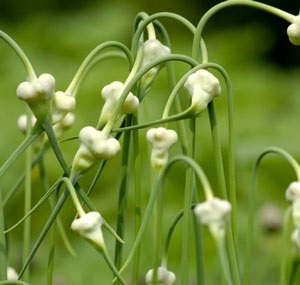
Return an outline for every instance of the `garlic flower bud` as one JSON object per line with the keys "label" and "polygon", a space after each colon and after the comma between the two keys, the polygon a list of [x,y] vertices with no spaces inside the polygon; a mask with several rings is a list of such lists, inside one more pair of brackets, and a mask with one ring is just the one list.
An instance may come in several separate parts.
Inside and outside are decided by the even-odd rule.
{"label": "garlic flower bud", "polygon": [[[125,88],[125,86],[122,82],[116,81],[115,81],[110,84],[105,86],[101,91],[103,99],[105,100],[102,111],[100,117],[100,122],[105,124],[110,118],[111,114],[112,113],[114,108],[121,96]],[[133,113],[137,111],[139,104],[139,99],[130,92],[127,96],[122,106],[120,111],[120,115]]]}
{"label": "garlic flower bud", "polygon": [[48,115],[51,109],[51,101],[54,95],[55,89],[55,80],[53,76],[49,74],[45,73],[46,74],[41,74],[38,78],[29,82],[26,81],[21,83],[17,88],[17,95],[19,99],[24,100],[28,104],[35,116],[39,119],[43,119],[47,115]]}
{"label": "garlic flower bud", "polygon": [[208,226],[210,231],[212,235],[216,237],[220,237],[224,236],[225,232],[225,224],[228,216],[231,212],[231,205],[228,201],[217,198],[211,198],[202,203],[200,203],[194,208],[194,212],[199,221],[203,224]]}
{"label": "garlic flower bud", "polygon": [[91,126],[87,126],[82,129],[79,134],[80,146],[75,156],[73,164],[73,169],[77,171],[83,171],[90,167],[95,162],[100,159],[109,159],[116,155],[120,150],[120,144],[118,140],[112,137],[108,137],[104,132],[98,130]]}
{"label": "garlic flower bud", "polygon": [[61,91],[56,91],[53,98],[52,123],[55,124],[64,118],[65,115],[69,112],[75,109],[76,103],[76,102],[75,98]]}
{"label": "garlic flower bud", "polygon": [[12,280],[10,281],[17,280],[19,279],[19,276],[15,269],[12,267],[8,267],[7,270],[7,280]]}
{"label": "garlic flower bud", "polygon": [[[20,116],[19,117],[17,121],[17,124],[20,131],[25,134],[27,130],[28,124],[27,119],[28,119],[26,114],[24,114]],[[36,122],[36,118],[33,114],[30,119],[30,125],[31,129],[35,124]]]}
{"label": "garlic flower bud", "polygon": [[300,198],[300,183],[299,181],[295,181],[291,183],[290,184],[286,191],[286,199],[292,201],[294,201]]}
{"label": "garlic flower bud", "polygon": [[[176,275],[173,272],[169,271],[164,267],[158,267],[157,270],[157,284],[162,285],[170,285],[174,284],[176,279]],[[153,276],[154,270],[152,269],[147,272],[145,279],[147,285],[151,285],[152,283]]]}
{"label": "garlic flower bud", "polygon": [[218,96],[221,92],[221,87],[218,79],[208,71],[204,69],[200,69],[194,73],[189,76],[184,85],[187,89],[189,93],[192,97],[192,101],[191,106],[194,109],[195,113],[199,113],[204,110],[207,106],[213,99],[214,97]]}
{"label": "garlic flower bud", "polygon": [[177,133],[173,130],[167,130],[166,128],[160,127],[158,128],[152,128],[148,130],[146,135],[147,139],[152,145],[151,159],[151,163],[153,168],[159,169],[166,165],[168,161],[168,151],[171,146],[175,143],[176,143],[178,138]]}
{"label": "garlic flower bud", "polygon": [[72,113],[67,113],[60,121],[53,126],[53,128],[55,135],[57,138],[61,136],[65,131],[72,127],[75,121],[75,115]]}
{"label": "garlic flower bud", "polygon": [[103,221],[101,216],[100,213],[96,212],[97,211],[92,211],[79,218],[74,220],[71,225],[71,229],[77,233],[88,241],[94,246],[97,248],[104,249],[105,246],[101,226],[102,228]]}
{"label": "garlic flower bud", "polygon": [[295,45],[300,45],[300,12],[299,15],[295,16],[294,21],[294,22],[289,25],[287,29],[287,32],[290,42]]}
{"label": "garlic flower bud", "polygon": [[[165,56],[170,55],[170,48],[162,44],[159,40],[155,39],[150,39],[146,41],[145,41],[143,45],[143,58],[141,63],[141,67],[143,67],[150,63],[151,63],[155,60],[159,59],[161,57]],[[150,69],[142,78],[142,85],[146,86],[146,87],[152,82],[154,78],[157,74],[162,66],[161,64]]]}

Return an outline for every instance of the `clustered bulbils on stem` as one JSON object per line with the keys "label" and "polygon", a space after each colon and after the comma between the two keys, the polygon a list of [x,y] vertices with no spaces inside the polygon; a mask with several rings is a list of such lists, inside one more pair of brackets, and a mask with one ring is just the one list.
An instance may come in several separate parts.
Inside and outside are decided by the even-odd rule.
{"label": "clustered bulbils on stem", "polygon": [[190,109],[196,114],[198,114],[208,107],[206,106],[212,101],[214,97],[218,96],[221,92],[221,89],[219,81],[216,77],[206,70],[205,69],[201,69],[190,75],[186,81],[184,86],[188,91],[192,98]]}
{"label": "clustered bulbils on stem", "polygon": [[36,78],[30,81],[25,81],[19,84],[17,88],[17,97],[22,100],[26,102],[39,122],[42,123],[44,122],[46,117],[51,116],[51,123],[55,124],[61,121],[70,111],[74,110],[76,102],[75,103],[75,98],[60,91],[55,92],[55,78],[51,74],[45,73]]}
{"label": "clustered bulbils on stem", "polygon": [[111,158],[115,156],[120,150],[120,144],[118,140],[108,135],[102,131],[100,131],[91,126],[87,126],[82,129],[79,134],[80,146],[76,153],[73,161],[71,173],[72,179],[77,176],[79,176],[84,172],[89,169],[92,165],[102,159],[106,160]]}
{"label": "clustered bulbils on stem", "polygon": [[173,130],[169,130],[165,128],[161,127],[157,128],[152,128],[147,131],[147,140],[151,143],[152,147],[151,156],[151,164],[153,168],[159,170],[163,168],[168,162],[168,153],[169,149],[173,144],[177,142],[178,137],[176,132]]}
{"label": "clustered bulbils on stem", "polygon": [[287,200],[292,202],[292,217],[295,228],[291,236],[291,240],[293,241],[297,248],[298,252],[300,252],[300,183],[299,181],[298,181],[291,182],[286,191],[286,198]]}

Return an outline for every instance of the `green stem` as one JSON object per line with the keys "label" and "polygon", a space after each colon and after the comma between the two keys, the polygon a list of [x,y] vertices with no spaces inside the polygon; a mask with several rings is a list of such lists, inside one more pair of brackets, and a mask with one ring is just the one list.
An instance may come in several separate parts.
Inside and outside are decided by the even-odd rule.
{"label": "green stem", "polygon": [[[24,216],[26,216],[28,212],[30,212],[32,200],[32,170],[31,166],[32,162],[32,146],[29,146],[26,151],[25,166],[25,179],[24,202]],[[31,241],[31,216],[27,216],[29,217],[24,221],[23,236],[23,265],[26,260],[27,256],[30,251]],[[24,275],[24,280],[29,281],[30,279],[30,273],[29,268]],[[29,109],[27,109],[27,121],[29,121],[30,116],[31,118],[31,113]],[[31,131],[31,127],[29,123],[27,129],[28,135]]]}
{"label": "green stem", "polygon": [[4,32],[1,29],[0,31],[0,38],[1,38],[12,48],[19,58],[23,64],[28,74],[29,80],[32,80],[36,78],[36,75],[34,70],[29,60],[22,49],[20,47],[13,39]]}
{"label": "green stem", "polygon": [[[50,231],[49,252],[48,256],[47,277],[47,285],[52,285],[53,280],[54,264],[55,247],[56,233],[56,226],[54,226]],[[47,176],[43,158],[43,156],[42,156],[39,162],[39,169],[40,179],[45,192],[46,194],[49,188],[48,178]],[[50,195],[48,200],[51,211],[54,205],[54,200],[52,196],[51,197]],[[63,241],[65,241],[64,239],[63,237]],[[62,226],[61,222],[60,225]]]}
{"label": "green stem", "polygon": [[12,281],[6,280],[8,281],[2,281],[1,280],[0,285],[30,285],[29,283],[18,280]]}
{"label": "green stem", "polygon": [[50,245],[49,243],[50,248],[48,256],[47,276],[47,285],[52,285],[53,283],[53,282],[54,262],[55,249],[56,233],[56,224],[54,224],[52,228],[50,230]]}
{"label": "green stem", "polygon": [[[195,182],[193,170],[189,168],[186,172],[184,203],[184,209],[183,226],[182,231],[183,229],[182,242],[182,278],[181,285],[187,285],[189,282],[189,266],[188,266],[190,258],[190,238],[192,215],[191,208],[193,196],[195,189]],[[193,159],[195,159],[196,127],[196,122],[194,117],[187,122],[190,123],[191,134],[190,141],[190,146],[186,149],[188,149],[188,155]]]}
{"label": "green stem", "polygon": [[[130,147],[131,133],[127,131],[124,135],[123,144],[122,167],[121,180],[121,184],[119,189],[118,202],[118,214],[117,218],[116,233],[121,237],[119,238],[124,239],[125,231],[125,222],[127,206],[128,186],[128,181],[129,169],[128,167],[130,154]],[[114,265],[119,269],[122,263],[123,248],[123,244],[116,240],[115,247]],[[132,116],[128,116],[125,125],[131,125],[132,120]]]}
{"label": "green stem", "polygon": [[31,133],[27,136],[17,148],[4,163],[1,167],[0,170],[0,177],[2,177],[8,169],[20,156],[40,135],[43,131],[41,127],[38,125],[36,125],[33,129]]}
{"label": "green stem", "polygon": [[[138,131],[133,131],[133,136],[132,134],[133,142],[133,152],[134,162],[135,188],[135,199],[134,203],[135,217],[135,236],[137,235],[141,225],[141,176],[140,178],[141,161],[139,155],[140,148],[139,147],[139,140]],[[140,263],[140,259],[141,255],[140,250],[140,246],[138,246],[133,262],[132,285],[137,285],[139,281]],[[135,115],[133,118],[133,123],[136,124],[137,122],[137,118]]]}
{"label": "green stem", "polygon": [[121,43],[113,41],[109,41],[101,44],[94,48],[85,59],[78,70],[67,89],[66,88],[66,93],[69,94],[73,94],[77,87],[83,79],[83,78],[87,72],[94,63],[94,60],[99,54],[101,52],[105,49],[110,48],[116,48],[121,50],[126,56],[131,66],[132,64],[132,60],[130,52],[126,46]]}
{"label": "green stem", "polygon": [[193,175],[192,169],[188,169],[186,172],[186,176],[184,202],[184,212],[183,221],[182,248],[182,280],[180,284],[185,285],[189,284],[189,268],[188,264],[190,263],[190,242],[191,220],[192,216],[191,207],[194,188],[194,184]]}
{"label": "green stem", "polygon": [[[57,225],[59,232],[61,238],[66,248],[72,256],[76,256],[75,250],[73,249],[71,244],[66,233],[66,231],[62,222],[59,216],[57,218]],[[49,188],[47,176],[43,158],[42,156],[39,162],[40,176],[40,178],[45,191],[46,194]],[[50,195],[49,196],[47,200],[48,200],[49,206],[52,212],[55,204],[55,198]],[[49,191],[52,192],[52,186]],[[55,183],[60,183],[59,181]]]}
{"label": "green stem", "polygon": [[[158,189],[157,193],[156,206],[154,214],[155,219],[154,220],[155,225],[154,226],[154,243],[153,250],[154,254],[153,269],[152,285],[156,285],[157,283],[157,270],[161,263],[162,249],[162,239],[163,233],[162,229],[163,211],[163,192],[161,188],[160,192]],[[154,185],[158,185],[158,180],[160,176],[160,171],[155,171],[153,181]]]}
{"label": "green stem", "polygon": [[60,179],[62,180],[61,181],[65,183],[72,199],[74,205],[79,216],[82,217],[86,214],[85,213],[77,196],[76,191],[71,180],[69,178],[65,177],[64,177]]}
{"label": "green stem", "polygon": [[161,12],[148,16],[147,14],[143,13],[139,14],[138,17],[143,19],[139,22],[136,30],[133,37],[132,44],[132,53],[135,54],[137,52],[140,39],[144,31],[149,24],[153,22],[155,23],[157,19],[162,18],[174,19],[174,20],[178,21],[184,25],[192,34],[195,32],[195,27],[193,24],[183,17],[179,15],[169,12]]}
{"label": "green stem", "polygon": [[193,58],[197,59],[199,56],[199,44],[201,40],[204,27],[205,27],[209,19],[215,14],[221,10],[228,7],[235,6],[247,6],[268,12],[281,18],[291,23],[295,20],[295,16],[289,13],[282,11],[282,10],[266,4],[254,1],[236,0],[228,0],[230,1],[225,1],[218,4],[213,7],[204,14],[201,18],[197,26],[193,42]]}
{"label": "green stem", "polygon": [[227,199],[228,195],[226,188],[226,184],[223,165],[223,161],[221,149],[221,144],[219,134],[218,125],[213,101],[211,101],[208,105],[208,110],[210,122],[210,126],[212,135],[213,142],[213,146],[215,158],[215,162],[217,181],[218,183],[219,195],[225,199]]}
{"label": "green stem", "polygon": [[[197,283],[203,285],[205,284],[205,277],[204,260],[204,256],[203,252],[204,250],[202,238],[202,225],[198,223],[197,219],[195,215],[192,215],[194,234],[195,251],[196,269]],[[191,143],[191,154],[190,154],[193,159],[196,160],[196,152],[197,146],[196,142],[197,134],[197,121],[194,117],[190,121],[191,125],[191,128],[190,126],[192,136]],[[191,202],[193,201],[194,203],[198,202],[198,195],[197,191],[193,191],[193,197],[191,197]],[[191,187],[192,188],[196,189],[197,185],[193,175],[193,179]],[[191,212],[190,210],[188,213]]]}
{"label": "green stem", "polygon": [[99,250],[99,252],[103,255],[104,259],[108,266],[111,270],[120,283],[120,284],[125,285],[127,285],[127,283],[120,274],[120,273],[116,267],[115,266],[108,254],[109,253],[105,250],[107,249]]}
{"label": "green stem", "polygon": [[219,238],[215,238],[216,243],[220,261],[223,271],[226,280],[226,284],[229,285],[235,284],[235,282],[234,284],[231,277],[230,268],[228,263],[228,259],[225,245],[225,241],[224,237],[217,237]]}
{"label": "green stem", "polygon": [[150,122],[143,123],[127,127],[122,127],[113,129],[112,132],[122,132],[135,130],[152,127],[152,126],[164,124],[171,122],[175,122],[176,121],[185,119],[189,118],[194,115],[189,109],[186,110],[178,114],[172,115],[166,118],[162,119],[154,120]]}
{"label": "green stem", "polygon": [[57,159],[66,175],[69,176],[70,174],[70,169],[65,160],[62,153],[55,136],[52,125],[50,123],[51,119],[47,117],[42,125],[43,128],[49,140],[51,146]]}
{"label": "green stem", "polygon": [[0,188],[0,280],[6,280],[7,278],[7,250],[5,230],[5,225],[4,210],[2,198],[2,192]]}
{"label": "green stem", "polygon": [[128,256],[120,270],[120,272],[124,272],[122,271],[128,266],[130,261],[131,261],[140,245],[141,241],[151,217],[157,194],[159,188],[157,184],[155,184],[154,186],[153,184],[151,191],[150,196],[141,225],[137,234],[135,238],[135,240],[128,255]]}
{"label": "green stem", "polygon": [[[223,161],[220,141],[218,128],[216,116],[213,102],[210,102],[208,106],[209,115],[212,135],[213,141],[213,145],[215,157],[215,164],[217,176],[218,186],[222,197],[226,199],[228,198],[228,193],[226,189],[226,183],[223,165]],[[237,241],[236,226],[236,222],[234,217],[232,217],[233,225],[234,226],[230,226],[227,237],[228,242],[229,256],[229,260],[231,269],[233,276],[234,284],[240,284],[240,279],[238,266]],[[235,207],[235,203],[233,206]]]}
{"label": "green stem", "polygon": [[[284,216],[283,231],[283,245],[282,252],[283,256],[282,258],[280,276],[280,280],[279,285],[292,284],[288,282],[289,265],[290,253],[290,232],[291,228],[290,223],[292,210],[291,206],[286,209]],[[247,271],[247,282],[249,282],[248,277],[249,273]]]}
{"label": "green stem", "polygon": [[193,219],[193,223],[194,229],[195,239],[196,267],[197,285],[205,285],[205,268],[203,240],[202,231],[202,225],[198,223],[197,219],[194,214]]}
{"label": "green stem", "polygon": [[61,196],[58,201],[55,207],[51,213],[51,214],[43,228],[37,240],[32,247],[30,252],[19,274],[19,278],[23,278],[22,277],[26,269],[43,241],[56,218],[68,197],[70,192],[66,189]]}

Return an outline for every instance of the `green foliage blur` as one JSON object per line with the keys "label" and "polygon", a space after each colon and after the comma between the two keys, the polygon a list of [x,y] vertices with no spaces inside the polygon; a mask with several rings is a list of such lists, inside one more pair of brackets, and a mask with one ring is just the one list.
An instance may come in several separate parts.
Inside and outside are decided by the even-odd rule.
{"label": "green foliage blur", "polygon": [[[239,218],[240,249],[243,249],[246,234],[247,199],[253,162],[264,148],[273,145],[283,147],[300,162],[299,133],[300,85],[300,49],[290,44],[285,33],[286,23],[275,20],[268,21],[260,14],[245,12],[245,8],[234,8],[234,12],[225,11],[209,26],[205,34],[210,60],[222,64],[231,77],[235,93],[236,153]],[[94,1],[90,0],[56,1],[31,0],[21,2],[17,0],[2,1],[0,3],[0,28],[13,37],[26,52],[38,73],[48,72],[56,76],[58,89],[65,89],[85,56],[99,43],[110,40],[117,40],[129,45],[134,17],[140,11],[151,13],[166,10],[181,14],[196,24],[205,11],[214,2],[189,0],[185,1]],[[18,101],[15,94],[16,86],[25,79],[25,72],[15,55],[5,44],[0,42],[0,125],[1,129],[0,150],[0,161],[1,165],[23,138],[16,125],[17,117],[26,110],[23,102]],[[71,239],[77,252],[77,258],[71,257],[59,242],[56,253],[56,284],[82,285],[87,279],[89,284],[109,284],[111,276],[97,254],[85,243],[70,232]],[[128,73],[126,64],[120,59],[98,65],[90,74],[80,90],[77,105],[75,126],[64,137],[76,137],[83,126],[96,124],[102,103],[100,93],[103,86],[114,80],[124,80]],[[259,174],[257,209],[266,203],[274,203],[284,210],[288,204],[284,198],[285,187],[295,178],[292,172],[281,159],[274,157],[266,159]],[[256,250],[260,260],[254,264],[253,284],[277,285],[280,257],[280,233],[267,234],[257,224],[257,237]],[[114,226],[116,215],[118,182],[115,173],[109,172],[99,184],[99,190],[92,198],[100,212]],[[199,134],[203,142],[199,149],[199,160],[214,186],[214,169],[207,113],[199,118]],[[155,84],[150,105],[145,102],[142,117],[157,118],[168,93],[165,77],[164,73]],[[173,51],[190,54],[192,36],[177,24],[168,20],[164,22],[170,33]],[[167,216],[175,215],[175,208],[181,205],[182,195],[180,177],[180,168],[170,177]],[[44,272],[47,265],[47,244],[43,244],[32,266],[34,280],[31,284],[45,284]],[[205,254],[207,260],[208,284],[217,284],[213,274],[219,271],[216,251],[208,234],[205,240],[208,250]],[[216,102],[223,144],[225,150],[227,134],[227,102],[225,96],[221,96]],[[22,201],[21,190],[7,210],[9,214],[8,224],[14,224],[22,215],[22,208],[16,205]],[[2,188],[8,187],[22,171],[23,163],[19,160],[0,183]],[[21,238],[21,229],[16,229],[20,235],[10,247],[9,257],[19,269],[21,255],[18,242]],[[45,207],[34,215],[33,241],[50,211]],[[170,265],[179,271],[180,251],[176,247],[180,242],[180,231],[177,232]],[[62,147],[70,162],[77,148],[77,141],[63,143]],[[74,210],[69,202],[63,212],[64,225],[68,228],[74,216]],[[60,174],[50,152],[48,167],[53,178]],[[146,237],[143,246],[146,251],[144,258],[151,254],[147,248],[150,241]],[[34,200],[40,197],[38,180]],[[238,10],[242,17],[231,17]],[[145,189],[145,200],[150,190]],[[279,2],[278,8],[286,2]],[[112,246],[113,242],[108,241],[108,246]],[[297,14],[299,9],[290,12]],[[149,269],[143,267],[144,273]]]}

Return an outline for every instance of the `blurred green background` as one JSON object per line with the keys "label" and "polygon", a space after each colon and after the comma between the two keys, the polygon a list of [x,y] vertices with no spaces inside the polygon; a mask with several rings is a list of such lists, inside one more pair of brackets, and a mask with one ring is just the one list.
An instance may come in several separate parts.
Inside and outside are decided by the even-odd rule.
{"label": "blurred green background", "polygon": [[[251,169],[255,159],[265,147],[273,145],[283,147],[299,160],[300,156],[299,140],[300,76],[300,49],[289,44],[286,33],[287,23],[261,12],[242,7],[236,7],[221,12],[210,22],[204,34],[211,60],[224,66],[231,77],[235,94],[236,152],[240,247],[244,249],[246,232],[247,192],[250,186]],[[118,40],[129,46],[134,17],[140,10],[150,14],[160,11],[168,11],[178,13],[196,24],[205,11],[219,1],[121,1],[115,0],[107,1],[81,0],[67,1],[52,0],[10,1],[0,0],[0,28],[14,38],[27,54],[38,73],[49,72],[56,77],[58,90],[64,90],[86,55],[98,44],[110,40]],[[0,106],[0,125],[2,129],[0,144],[0,161],[1,165],[23,138],[16,128],[17,117],[25,111],[24,104],[16,99],[15,91],[18,84],[24,80],[26,75],[23,68],[15,55],[4,43],[0,43],[0,86],[2,102]],[[72,258],[58,240],[55,272],[56,284],[80,285],[85,284],[110,284],[111,277],[103,262],[89,245],[70,233],[71,239],[77,252],[77,258]],[[90,74],[80,89],[76,112],[76,125],[64,137],[76,136],[83,126],[96,124],[102,102],[100,96],[102,87],[114,80],[125,80],[127,73],[126,64],[120,59],[98,65]],[[259,176],[257,204],[259,208],[266,203],[272,203],[283,210],[289,205],[284,199],[284,189],[295,177],[287,163],[274,156],[270,157],[263,162]],[[280,233],[267,234],[257,223],[257,241],[255,251],[260,260],[254,264],[253,284],[278,284],[278,277],[282,239]],[[102,214],[113,226],[116,218],[118,180],[115,179],[118,161],[109,163],[105,176],[99,182],[99,191],[91,197]],[[214,186],[216,185],[208,121],[206,112],[200,117],[198,127],[201,140],[199,147],[199,162],[204,168]],[[163,71],[161,77],[157,80],[150,98],[144,101],[142,119],[158,117],[168,94],[165,75]],[[182,205],[182,180],[182,170],[179,166],[171,174],[167,187],[167,221]],[[162,20],[170,34],[173,52],[190,54],[192,36],[175,21]],[[211,238],[206,233],[205,237],[208,284],[218,284],[219,265]],[[34,260],[32,284],[46,284],[45,274],[48,245],[46,241]],[[226,149],[227,113],[226,96],[220,96],[216,101],[216,105],[224,149]],[[21,253],[20,245],[22,230],[18,229],[9,235],[14,239],[9,246],[11,263],[19,270]],[[22,216],[22,192],[20,191],[6,209],[9,226]],[[170,269],[180,272],[180,229],[176,234],[170,258]],[[23,164],[20,159],[1,181],[4,192],[23,171]],[[33,239],[34,241],[49,213],[47,205],[33,216]],[[297,15],[300,8],[296,1],[278,1],[267,2]],[[67,203],[62,216],[67,229],[75,215],[71,203]],[[51,180],[61,173],[50,153],[47,159]],[[77,146],[77,141],[62,144],[67,158],[70,162]],[[151,235],[143,240],[143,257],[146,261],[152,253],[148,245],[151,241]],[[35,182],[35,200],[39,197],[39,181]],[[178,75],[187,70],[178,65]],[[145,273],[150,265],[144,264],[141,271]],[[109,248],[113,245],[112,239],[107,235]],[[83,182],[83,186],[87,185],[92,173]],[[145,189],[145,201],[150,189]],[[134,217],[129,215],[128,225]],[[127,232],[129,239],[133,233]],[[133,202],[129,199],[129,208]]]}

